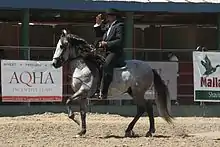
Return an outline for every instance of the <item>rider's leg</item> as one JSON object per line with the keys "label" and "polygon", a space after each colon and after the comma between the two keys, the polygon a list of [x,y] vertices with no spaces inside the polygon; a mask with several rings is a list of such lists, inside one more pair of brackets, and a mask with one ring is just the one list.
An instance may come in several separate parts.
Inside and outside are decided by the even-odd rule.
{"label": "rider's leg", "polygon": [[107,55],[104,66],[103,67],[103,74],[101,86],[101,91],[100,91],[101,93],[100,98],[105,99],[107,98],[108,93],[108,89],[110,85],[113,78],[113,71],[115,66],[117,62],[117,55],[115,53],[111,53]]}

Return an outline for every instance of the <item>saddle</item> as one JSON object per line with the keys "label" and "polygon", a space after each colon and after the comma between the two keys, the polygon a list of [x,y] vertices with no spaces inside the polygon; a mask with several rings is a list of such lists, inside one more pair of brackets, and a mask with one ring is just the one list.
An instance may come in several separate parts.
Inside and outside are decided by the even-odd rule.
{"label": "saddle", "polygon": [[[103,49],[101,49],[99,48],[99,44],[100,40],[97,40],[93,43],[95,44],[90,44],[84,39],[76,35],[72,34],[68,34],[68,38],[70,39],[71,43],[77,45],[79,49],[80,53],[80,56],[84,58],[85,60],[90,61],[94,63],[98,66],[98,67],[100,71],[102,67],[105,62],[105,54],[104,56],[105,50],[103,53]],[[123,57],[119,59],[118,58],[118,62],[115,68],[121,68],[125,66],[126,66],[126,64]]]}
{"label": "saddle", "polygon": [[[97,84],[98,84],[96,91],[92,96],[93,97],[97,97],[100,89],[99,89],[100,87],[103,74],[103,66],[105,62],[105,51],[104,53],[102,49],[102,51],[96,48],[92,47],[92,48],[96,50],[88,53],[89,52],[87,52],[84,57],[85,61],[88,61],[94,63],[99,71],[100,75],[99,79]],[[115,69],[124,69],[125,65],[126,67],[126,61],[125,63],[124,58],[120,58],[119,57],[118,62],[114,68]]]}

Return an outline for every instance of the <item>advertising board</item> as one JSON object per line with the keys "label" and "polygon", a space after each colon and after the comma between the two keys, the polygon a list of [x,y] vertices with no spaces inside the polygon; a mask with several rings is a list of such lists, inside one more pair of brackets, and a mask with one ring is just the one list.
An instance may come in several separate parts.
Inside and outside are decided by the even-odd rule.
{"label": "advertising board", "polygon": [[194,80],[194,101],[213,102],[220,102],[220,58],[220,53],[218,52],[204,52],[194,51],[193,54],[193,60]]}
{"label": "advertising board", "polygon": [[18,60],[1,60],[1,77],[2,97],[2,101],[5,102],[58,102],[62,101],[62,78],[62,67],[58,69],[53,68],[51,65],[50,61],[38,61]]}

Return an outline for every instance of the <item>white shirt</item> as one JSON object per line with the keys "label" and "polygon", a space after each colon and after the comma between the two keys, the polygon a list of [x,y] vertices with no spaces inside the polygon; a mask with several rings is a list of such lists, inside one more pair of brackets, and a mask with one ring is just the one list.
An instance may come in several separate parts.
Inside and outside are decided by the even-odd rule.
{"label": "white shirt", "polygon": [[113,25],[116,21],[115,19],[114,23],[113,21],[109,28],[107,32],[107,36],[108,36],[111,29]]}
{"label": "white shirt", "polygon": [[98,27],[102,24],[97,24],[97,23],[93,26],[96,27]]}

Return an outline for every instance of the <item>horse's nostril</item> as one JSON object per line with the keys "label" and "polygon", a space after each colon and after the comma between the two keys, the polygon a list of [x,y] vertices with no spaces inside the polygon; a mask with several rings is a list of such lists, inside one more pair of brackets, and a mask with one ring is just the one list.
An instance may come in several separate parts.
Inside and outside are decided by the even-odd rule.
{"label": "horse's nostril", "polygon": [[54,63],[52,63],[52,66],[56,67],[56,64]]}

